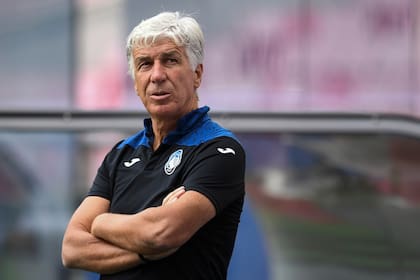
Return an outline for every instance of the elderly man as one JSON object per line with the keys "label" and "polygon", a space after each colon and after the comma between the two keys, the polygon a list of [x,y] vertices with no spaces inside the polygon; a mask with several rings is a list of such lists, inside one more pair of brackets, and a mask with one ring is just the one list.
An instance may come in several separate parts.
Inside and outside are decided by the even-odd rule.
{"label": "elderly man", "polygon": [[132,136],[117,143],[105,157],[89,192],[70,220],[63,239],[62,256],[65,267],[82,269],[101,273],[101,279],[226,279],[228,266],[232,253],[244,198],[245,152],[232,133],[211,120],[208,114],[209,107],[198,107],[197,90],[201,83],[203,71],[203,35],[200,27],[194,19],[176,12],[165,12],[143,21],[131,31],[127,43],[127,57],[136,92],[150,115],[144,122],[144,129]]}

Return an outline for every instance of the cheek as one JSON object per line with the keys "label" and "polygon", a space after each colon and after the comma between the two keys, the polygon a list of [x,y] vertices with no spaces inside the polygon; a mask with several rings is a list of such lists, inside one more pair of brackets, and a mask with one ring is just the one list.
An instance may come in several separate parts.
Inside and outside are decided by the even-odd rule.
{"label": "cheek", "polygon": [[190,75],[179,75],[177,81],[178,79],[178,84],[182,85],[186,90],[190,90],[195,88],[196,82],[192,76]]}
{"label": "cheek", "polygon": [[144,82],[143,84],[140,80],[136,79],[134,87],[137,95],[141,97],[143,97],[145,94]]}
{"label": "cheek", "polygon": [[141,88],[137,85],[135,86],[136,94],[139,98],[144,105],[146,101],[145,95],[145,93],[144,89]]}

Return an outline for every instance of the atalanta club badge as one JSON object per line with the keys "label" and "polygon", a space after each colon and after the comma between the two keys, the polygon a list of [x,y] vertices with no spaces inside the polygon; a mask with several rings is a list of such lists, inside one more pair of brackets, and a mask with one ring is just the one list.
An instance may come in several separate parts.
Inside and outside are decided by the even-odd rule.
{"label": "atalanta club badge", "polygon": [[183,151],[184,150],[180,149],[170,155],[170,156],[164,167],[164,170],[167,175],[169,175],[173,174],[177,166],[181,163]]}

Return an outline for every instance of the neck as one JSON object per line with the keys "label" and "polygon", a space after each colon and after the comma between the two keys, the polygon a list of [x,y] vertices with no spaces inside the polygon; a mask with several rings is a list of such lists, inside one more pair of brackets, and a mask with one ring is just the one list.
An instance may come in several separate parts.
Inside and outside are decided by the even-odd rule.
{"label": "neck", "polygon": [[195,103],[192,105],[190,110],[186,110],[181,114],[177,114],[177,116],[166,116],[162,118],[157,115],[151,116],[152,121],[152,125],[154,136],[153,150],[157,150],[161,144],[163,140],[169,133],[170,132],[176,129],[178,120],[186,114],[198,108],[198,105],[199,104]]}
{"label": "neck", "polygon": [[152,121],[152,125],[154,134],[154,137],[153,150],[157,150],[161,144],[163,140],[169,133],[170,132],[176,129],[177,120],[170,120],[172,121],[165,120],[165,121],[153,119]]}

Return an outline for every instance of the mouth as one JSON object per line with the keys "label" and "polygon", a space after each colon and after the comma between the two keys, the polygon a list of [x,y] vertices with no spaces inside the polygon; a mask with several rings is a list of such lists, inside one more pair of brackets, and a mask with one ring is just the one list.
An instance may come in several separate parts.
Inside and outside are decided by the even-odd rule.
{"label": "mouth", "polygon": [[160,90],[155,92],[154,92],[150,94],[150,97],[155,100],[161,100],[166,98],[170,96],[170,93],[166,91]]}
{"label": "mouth", "polygon": [[161,90],[155,92],[153,92],[152,95],[160,96],[163,95],[170,94],[168,92]]}

